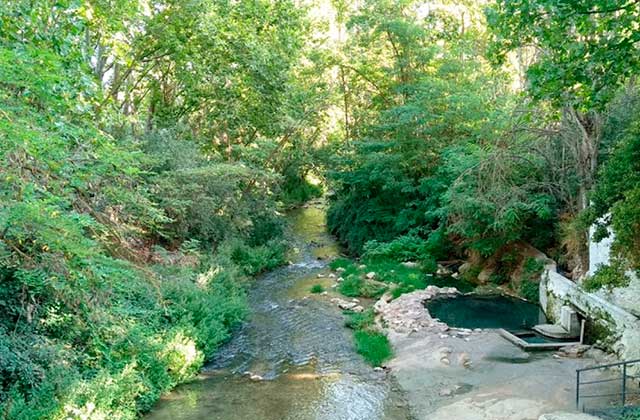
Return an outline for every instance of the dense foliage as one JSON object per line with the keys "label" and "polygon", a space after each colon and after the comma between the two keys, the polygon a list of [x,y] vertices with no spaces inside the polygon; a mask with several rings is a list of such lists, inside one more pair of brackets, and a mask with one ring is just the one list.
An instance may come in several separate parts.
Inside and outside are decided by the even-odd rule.
{"label": "dense foliage", "polygon": [[245,289],[249,277],[284,262],[284,224],[278,211],[281,202],[294,203],[316,193],[304,179],[310,169],[309,154],[297,151],[316,140],[308,126],[322,127],[324,96],[312,88],[322,81],[310,72],[320,51],[313,50],[304,10],[291,2],[248,1],[231,4],[225,1],[35,1],[9,0],[0,4],[0,310],[0,417],[11,419],[132,419],[149,408],[163,392],[192,377],[245,314]]}
{"label": "dense foliage", "polygon": [[[445,280],[466,289],[489,260],[498,266],[489,281],[502,286],[516,266],[512,250],[528,242],[550,254],[577,279],[586,272],[586,227],[598,223],[597,239],[614,233],[614,261],[583,285],[589,289],[623,286],[629,269],[640,270],[640,96],[637,89],[640,1],[448,0],[426,4],[415,0],[383,0],[312,2],[257,0],[4,0],[0,8],[0,411],[6,419],[130,419],[149,409],[162,392],[191,377],[245,315],[245,293],[250,277],[284,262],[286,228],[279,210],[329,192],[328,226],[350,253],[362,257],[365,267],[338,261],[345,271],[340,289],[346,296],[377,296],[390,288],[394,296],[443,281],[433,276],[440,263],[472,262],[463,279]],[[368,319],[354,317],[358,350],[377,365],[390,356],[388,341],[374,332]],[[539,266],[526,261],[518,292],[535,300]],[[378,273],[375,280],[365,278],[369,269]]]}
{"label": "dense foliage", "polygon": [[[638,69],[635,22],[640,12],[638,2],[560,2],[540,0],[498,1],[483,8],[476,2],[446,2],[426,7],[421,3],[369,1],[359,8],[345,8],[347,38],[342,45],[346,57],[344,113],[349,115],[345,142],[338,148],[328,177],[335,192],[329,214],[329,227],[354,255],[376,255],[397,261],[470,259],[475,264],[502,260],[518,243],[529,242],[559,260],[563,269],[577,278],[587,272],[586,226],[598,218],[616,232],[615,252],[633,264],[637,264],[637,193],[635,128],[636,91],[633,81]],[[523,294],[536,295],[532,285]],[[498,267],[500,273],[510,267]]]}

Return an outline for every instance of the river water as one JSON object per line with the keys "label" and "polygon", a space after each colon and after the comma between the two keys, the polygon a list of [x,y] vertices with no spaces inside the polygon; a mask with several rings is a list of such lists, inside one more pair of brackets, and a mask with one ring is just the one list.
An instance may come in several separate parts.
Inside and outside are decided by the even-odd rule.
{"label": "river water", "polygon": [[181,386],[163,398],[145,419],[150,420],[355,420],[402,420],[411,418],[407,405],[392,377],[386,373],[374,371],[355,353],[351,332],[343,326],[343,315],[330,301],[331,295],[310,295],[309,290],[313,284],[322,283],[328,288],[333,281],[327,278],[318,278],[318,273],[327,273],[327,262],[338,253],[337,245],[326,232],[324,210],[321,203],[313,203],[307,207],[295,210],[288,215],[292,226],[293,251],[290,264],[259,277],[249,292],[250,318],[218,352],[195,381]]}

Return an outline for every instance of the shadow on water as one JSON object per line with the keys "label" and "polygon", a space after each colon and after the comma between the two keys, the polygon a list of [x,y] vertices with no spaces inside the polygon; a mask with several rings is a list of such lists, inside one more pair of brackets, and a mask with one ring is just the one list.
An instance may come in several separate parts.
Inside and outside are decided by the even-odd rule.
{"label": "shadow on water", "polygon": [[324,209],[320,202],[307,207],[295,210],[288,215],[293,229],[291,264],[261,276],[249,292],[251,317],[217,353],[196,381],[182,386],[163,398],[146,418],[150,420],[251,419],[277,420],[292,419],[345,420],[372,419],[410,419],[402,397],[390,378],[366,365],[354,351],[350,332],[343,327],[343,315],[325,298],[307,295],[310,285],[323,282],[329,287],[329,280],[317,278],[317,274],[326,270],[327,260],[337,255],[338,249],[332,238],[326,233]]}

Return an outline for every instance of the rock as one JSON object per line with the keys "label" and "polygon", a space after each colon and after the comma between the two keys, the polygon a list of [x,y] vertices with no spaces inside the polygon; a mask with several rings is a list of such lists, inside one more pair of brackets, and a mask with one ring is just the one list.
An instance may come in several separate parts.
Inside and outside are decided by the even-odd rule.
{"label": "rock", "polygon": [[321,294],[326,296],[327,294],[328,296],[328,292],[326,291],[322,292]]}
{"label": "rock", "polygon": [[330,300],[332,301],[332,302],[337,304],[338,307],[343,310],[355,310],[355,308],[359,306],[357,302],[352,302],[344,300],[340,298],[334,298]]}
{"label": "rock", "polygon": [[367,273],[365,277],[370,280],[372,280],[376,277],[376,273],[374,272],[371,272]]}
{"label": "rock", "polygon": [[411,261],[401,262],[402,265],[408,268],[414,268],[418,267],[418,263]]}
{"label": "rock", "polygon": [[451,270],[439,264],[438,263],[436,274],[442,276],[449,275],[451,274]]}
{"label": "rock", "polygon": [[458,272],[463,275],[464,274],[469,271],[470,267],[471,269],[471,264],[467,262],[465,263],[464,263],[458,268]]}
{"label": "rock", "polygon": [[362,264],[360,264],[359,266],[358,264],[358,269],[359,269],[363,270],[366,269],[366,265]]}
{"label": "rock", "polygon": [[387,292],[374,304],[374,311],[380,315],[380,324],[385,326],[385,328],[396,333],[403,334],[409,334],[427,329],[436,334],[440,334],[448,330],[447,325],[432,318],[424,306],[424,302],[438,295],[449,295],[458,293],[455,288],[439,288],[435,286],[430,286],[423,290],[417,290],[413,292],[404,294],[393,300],[391,294]]}
{"label": "rock", "polygon": [[333,273],[329,273],[328,278],[336,278],[336,275]]}
{"label": "rock", "polygon": [[581,358],[592,346],[581,344],[577,344],[575,345],[571,345],[560,348],[559,352],[566,357],[577,358]]}
{"label": "rock", "polygon": [[459,277],[459,273],[455,272],[451,275],[452,278],[457,279]]}
{"label": "rock", "polygon": [[334,270],[338,273],[342,273],[343,272],[347,270],[343,267],[339,267]]}
{"label": "rock", "polygon": [[445,365],[447,366],[450,365],[450,360],[446,357],[444,357],[440,359],[440,362]]}
{"label": "rock", "polygon": [[494,269],[490,268],[485,268],[479,273],[477,278],[480,283],[485,283],[489,282],[490,277],[494,274]]}
{"label": "rock", "polygon": [[362,306],[358,305],[354,306],[351,310],[354,312],[360,313],[364,311],[364,308]]}
{"label": "rock", "polygon": [[458,360],[459,364],[466,368],[470,368],[472,363],[470,357],[468,353],[464,352],[459,355]]}
{"label": "rock", "polygon": [[339,277],[335,280],[338,282],[340,282],[344,281],[344,278],[343,277]]}
{"label": "rock", "polygon": [[377,366],[378,367],[374,367],[374,371],[378,372],[382,372],[385,370],[381,367]]}
{"label": "rock", "polygon": [[320,279],[324,277],[324,274],[320,273],[318,273],[318,278]]}
{"label": "rock", "polygon": [[264,378],[262,376],[255,374],[250,374],[249,378],[253,381],[262,381]]}

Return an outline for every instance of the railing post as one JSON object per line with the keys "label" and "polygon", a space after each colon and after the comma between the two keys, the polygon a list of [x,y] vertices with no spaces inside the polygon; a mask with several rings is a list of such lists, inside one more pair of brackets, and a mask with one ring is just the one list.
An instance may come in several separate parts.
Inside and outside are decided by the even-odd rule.
{"label": "railing post", "polygon": [[622,375],[622,407],[624,407],[626,402],[626,369],[627,365],[625,364],[623,364]]}
{"label": "railing post", "polygon": [[579,410],[579,406],[580,390],[580,370],[577,370],[576,373],[577,374],[576,379],[576,410]]}

